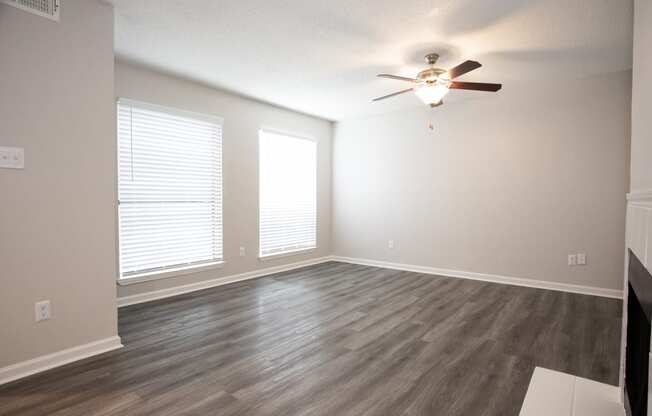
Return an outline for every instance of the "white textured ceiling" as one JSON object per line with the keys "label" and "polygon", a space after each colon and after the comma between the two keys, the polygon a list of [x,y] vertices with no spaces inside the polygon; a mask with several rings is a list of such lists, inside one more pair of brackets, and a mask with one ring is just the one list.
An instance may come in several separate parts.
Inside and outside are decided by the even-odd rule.
{"label": "white textured ceiling", "polygon": [[[525,80],[554,83],[557,78],[579,78],[631,68],[632,30],[632,0],[265,0],[111,0],[115,7],[116,23],[116,51],[118,58],[146,65],[233,92],[331,120],[337,120],[387,112],[422,105],[416,96],[408,94],[372,104],[371,98],[410,87],[398,81],[375,78],[376,73],[384,72],[412,76],[425,67],[422,56],[432,50],[443,55],[437,66],[449,68],[466,59],[478,60],[484,65],[459,80],[502,82],[505,88],[523,88]],[[446,101],[465,100],[472,95],[490,93],[451,91]]]}

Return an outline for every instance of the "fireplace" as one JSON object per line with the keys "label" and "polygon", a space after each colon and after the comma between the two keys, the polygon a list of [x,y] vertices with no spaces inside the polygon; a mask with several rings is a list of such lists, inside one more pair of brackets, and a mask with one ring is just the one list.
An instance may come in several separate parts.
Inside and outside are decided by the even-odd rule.
{"label": "fireplace", "polygon": [[652,276],[630,249],[629,254],[629,272],[627,312],[627,326],[625,360],[625,405],[628,416],[648,416],[648,391],[650,344],[652,309]]}

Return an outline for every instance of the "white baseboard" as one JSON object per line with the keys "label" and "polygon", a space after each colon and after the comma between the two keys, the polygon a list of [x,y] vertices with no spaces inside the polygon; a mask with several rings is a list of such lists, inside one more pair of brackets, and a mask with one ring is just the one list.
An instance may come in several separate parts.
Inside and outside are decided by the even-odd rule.
{"label": "white baseboard", "polygon": [[583,294],[611,298],[622,299],[623,295],[621,290],[576,285],[522,278],[480,273],[437,268],[433,267],[412,265],[365,259],[337,256],[333,256],[331,260],[341,262],[385,268],[413,272],[474,280],[528,287],[567,292]]}
{"label": "white baseboard", "polygon": [[269,267],[249,272],[207,280],[195,283],[168,288],[129,296],[119,297],[117,300],[118,307],[122,307],[165,298],[210,288],[240,281],[252,279],[267,275],[296,269],[304,267],[323,263],[332,260],[332,255],[279,266]]}
{"label": "white baseboard", "polygon": [[119,336],[112,337],[74,347],[25,361],[5,367],[0,368],[0,385],[41,372],[102,353],[117,349],[122,347],[121,340]]}
{"label": "white baseboard", "polygon": [[179,286],[117,298],[118,307],[122,307],[152,301],[245,280],[253,279],[268,275],[332,261],[364,265],[443,276],[469,279],[489,282],[544,289],[591,295],[611,298],[622,299],[622,291],[618,290],[553,282],[480,273],[405,264],[339,256],[326,256],[318,258],[279,266],[271,267],[235,275],[227,276],[185,285]]}

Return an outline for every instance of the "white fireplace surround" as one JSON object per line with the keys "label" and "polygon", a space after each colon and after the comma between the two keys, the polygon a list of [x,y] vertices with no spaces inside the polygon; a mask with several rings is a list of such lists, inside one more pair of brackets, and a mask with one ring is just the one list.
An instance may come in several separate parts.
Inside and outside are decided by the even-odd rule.
{"label": "white fireplace surround", "polygon": [[627,195],[628,206],[627,207],[627,225],[626,229],[627,247],[632,250],[647,269],[651,271],[652,253],[652,190],[633,192]]}
{"label": "white fireplace surround", "polygon": [[[652,189],[641,191],[634,191],[627,195],[626,248],[632,251],[648,271],[652,271]],[[624,358],[626,343],[627,313],[627,308],[623,307],[623,330],[621,354],[621,374],[620,379],[621,397],[624,397]],[[628,274],[629,256],[629,251],[626,249],[623,300],[623,305],[627,305],[627,287],[629,278]],[[652,405],[652,396],[648,390],[648,402]],[[648,408],[648,416],[652,416],[651,405]],[[650,356],[650,364],[652,364],[652,353]],[[652,368],[650,368],[649,375],[652,375]],[[652,377],[649,383],[652,387]]]}

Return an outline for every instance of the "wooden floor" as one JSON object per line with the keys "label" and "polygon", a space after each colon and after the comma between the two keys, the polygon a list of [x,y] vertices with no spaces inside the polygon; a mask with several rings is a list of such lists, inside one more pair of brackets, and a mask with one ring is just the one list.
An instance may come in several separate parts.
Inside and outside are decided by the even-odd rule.
{"label": "wooden floor", "polygon": [[125,348],[20,381],[0,388],[0,414],[5,415],[432,415],[440,416],[518,415],[534,366],[541,366],[616,385],[618,377],[621,302],[611,299],[441,277],[333,262],[136,306],[119,309],[119,329]]}

